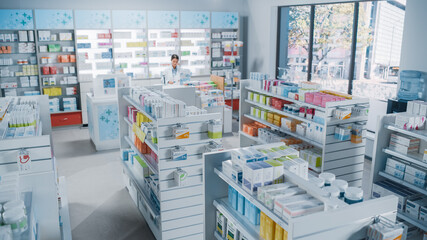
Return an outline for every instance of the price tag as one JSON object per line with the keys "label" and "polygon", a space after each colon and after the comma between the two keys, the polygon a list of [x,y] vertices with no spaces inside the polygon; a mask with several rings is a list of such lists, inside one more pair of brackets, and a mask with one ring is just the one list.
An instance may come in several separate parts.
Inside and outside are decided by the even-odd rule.
{"label": "price tag", "polygon": [[132,127],[132,129],[135,134],[143,144],[145,141],[146,136],[148,132],[148,128],[144,125],[141,125],[141,128],[136,125],[138,124],[134,123]]}
{"label": "price tag", "polygon": [[28,151],[24,149],[20,149],[22,150],[19,150],[17,158],[18,167],[20,172],[26,172],[31,170],[31,159]]}

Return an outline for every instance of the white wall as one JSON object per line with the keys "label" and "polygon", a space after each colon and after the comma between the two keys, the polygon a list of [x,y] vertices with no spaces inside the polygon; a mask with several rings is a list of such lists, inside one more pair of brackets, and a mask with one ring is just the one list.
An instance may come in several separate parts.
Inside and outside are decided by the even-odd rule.
{"label": "white wall", "polygon": [[401,58],[400,64],[401,70],[415,70],[422,71],[427,73],[427,13],[427,0],[408,0],[407,2],[404,29]]}
{"label": "white wall", "polygon": [[9,9],[18,8],[25,8],[30,9],[37,8],[42,9],[46,8],[53,9],[101,9],[130,10],[134,9],[149,10],[183,10],[206,11],[237,11],[244,15],[246,11],[246,0],[0,0],[0,8]]}

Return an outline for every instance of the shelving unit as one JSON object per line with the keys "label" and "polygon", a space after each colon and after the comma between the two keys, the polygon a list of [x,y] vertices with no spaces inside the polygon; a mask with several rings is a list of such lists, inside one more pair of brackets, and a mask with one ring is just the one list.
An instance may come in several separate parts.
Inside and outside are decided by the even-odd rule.
{"label": "shelving unit", "polygon": [[[0,47],[11,47],[11,53],[0,53],[0,59],[9,61],[9,63],[0,65],[0,97],[9,96],[40,95],[40,89],[39,80],[37,77],[37,59],[35,47],[36,43],[35,38],[35,30],[22,30],[16,29],[18,30],[0,30],[0,34],[11,36],[10,41],[0,42]],[[19,32],[25,32],[27,36],[26,42],[19,38]],[[18,64],[18,62],[23,60],[27,62],[24,64]],[[24,73],[21,75],[15,74],[18,72]],[[24,69],[29,69],[33,66],[31,71],[25,70]],[[28,78],[28,80],[24,80],[24,78]],[[22,46],[27,45],[27,48]]]}
{"label": "shelving unit", "polygon": [[[238,40],[238,37],[239,31],[236,27],[236,29],[213,29],[215,28],[211,29],[212,33],[211,34],[211,68],[212,66],[211,73],[213,75],[221,76],[225,76],[224,70],[225,71],[230,71],[236,69],[238,69],[238,67],[233,68],[225,66],[223,64],[224,49],[222,45],[224,41],[234,41]],[[236,34],[236,37],[222,37],[224,36],[220,34],[224,32],[232,32]]]}
{"label": "shelving unit", "polygon": [[[38,236],[43,236],[42,239],[54,240],[61,239],[59,223],[58,192],[56,178],[57,176],[55,159],[53,153],[51,138],[51,123],[49,109],[49,101],[48,96],[31,96],[31,98],[36,97],[39,104],[40,123],[38,136],[6,139],[0,139],[0,175],[19,170],[17,163],[17,153],[22,149],[27,150],[30,156],[31,162],[31,170],[19,174],[19,186],[21,190],[26,189],[31,190],[31,203],[32,207],[26,210],[34,209],[35,213],[35,218],[37,222]],[[3,128],[6,120],[0,121],[0,131],[2,134]],[[29,218],[30,223],[33,218]],[[27,98],[22,96],[19,98]]]}
{"label": "shelving unit", "polygon": [[163,70],[170,66],[171,56],[173,54],[180,54],[180,48],[179,29],[148,29],[148,38],[149,42],[148,46],[149,56],[149,78],[160,78]]}
{"label": "shelving unit", "polygon": [[114,60],[114,67],[116,73],[121,72],[126,74],[130,76],[134,79],[148,79],[148,54],[147,33],[147,29],[116,29],[113,31],[114,53],[113,52]]}
{"label": "shelving unit", "polygon": [[[410,189],[427,197],[427,188],[421,188],[403,180],[397,178],[385,172],[385,166],[389,157],[395,157],[395,159],[400,159],[410,165],[427,171],[427,164],[422,161],[423,153],[404,154],[393,150],[389,148],[389,145],[391,134],[396,133],[400,133],[408,136],[415,137],[420,139],[420,151],[422,152],[427,146],[427,137],[426,130],[418,130],[410,131],[399,128],[394,125],[396,114],[389,114],[382,116],[378,119],[376,135],[375,136],[375,143],[373,153],[371,177],[371,185],[375,183],[386,179]],[[397,216],[401,219],[412,224],[425,231],[427,231],[427,225],[423,222],[417,219],[415,219],[405,213],[399,211]]]}
{"label": "shelving unit", "polygon": [[[79,80],[77,76],[77,68],[75,50],[75,37],[74,30],[70,29],[37,29],[37,42],[36,46],[38,59],[40,64],[39,75],[41,90],[43,94],[47,94],[48,88],[61,88],[62,95],[50,96],[50,99],[58,98],[59,102],[59,111],[54,110],[50,112],[53,114],[67,113],[73,111],[81,111],[80,92]],[[63,98],[71,98],[75,98],[76,102],[75,108],[65,109]],[[55,35],[57,40],[56,41],[48,40],[40,35],[46,32],[49,32],[49,37]],[[67,88],[74,88],[76,94],[71,94],[67,95]],[[70,38],[61,39],[60,34],[71,34]],[[56,74],[51,73],[51,67],[56,68]],[[47,74],[44,72],[44,68],[50,68]],[[55,125],[56,121],[54,119],[54,127]]]}
{"label": "shelving unit", "polygon": [[[150,195],[142,176],[135,172],[132,164],[128,161],[123,162],[125,183],[133,200],[146,220],[156,239],[203,239],[203,184],[202,155],[205,151],[205,146],[211,142],[221,143],[222,139],[209,139],[207,133],[207,124],[209,120],[220,119],[220,113],[214,113],[188,117],[156,119],[148,114],[139,104],[130,97],[130,88],[121,88],[118,93],[119,105],[120,137],[121,149],[132,148],[152,172],[158,174],[159,184],[158,198],[160,209],[159,211],[150,200]],[[150,119],[157,130],[158,143],[156,145],[147,138],[144,142],[157,154],[158,162],[145,154],[140,153],[129,136],[134,134],[131,122],[127,118],[127,106],[133,106]],[[174,139],[172,131],[177,124],[183,124],[190,128],[190,139]],[[185,147],[189,159],[182,161],[172,161],[171,150],[177,146]],[[178,167],[188,173],[186,186],[175,186],[173,174]]]}
{"label": "shelving unit", "polygon": [[113,56],[113,47],[112,34],[110,29],[76,29],[76,45],[77,59],[78,75],[80,86],[80,90],[82,117],[82,124],[88,124],[87,107],[87,94],[93,86],[93,80],[100,74],[110,74],[114,71]]}
{"label": "shelving unit", "polygon": [[[368,116],[353,117],[345,120],[338,120],[333,117],[333,110],[339,107],[346,107],[358,105],[369,106],[369,99],[357,98],[339,102],[328,102],[325,108],[284,97],[251,87],[249,80],[242,80],[240,92],[241,99],[240,104],[240,131],[243,132],[243,125],[255,121],[259,122],[271,128],[282,132],[290,136],[297,138],[322,150],[322,163],[321,172],[330,172],[335,174],[339,178],[348,181],[350,186],[362,186],[362,181],[366,139],[363,137],[362,143],[355,144],[350,141],[342,141],[334,138],[334,134],[336,125],[358,122],[367,122]],[[250,108],[254,106],[259,107],[278,114],[323,128],[322,142],[316,141],[305,136],[301,136],[296,133],[280,127],[250,115]],[[313,107],[316,111],[324,113],[326,119],[324,124],[318,123],[313,120],[304,118],[264,105],[260,103],[248,100],[248,92],[253,92],[272,97],[275,97],[304,106]],[[254,145],[262,142],[255,138],[246,134],[240,134],[240,143],[241,147]]]}
{"label": "shelving unit", "polygon": [[[385,217],[393,221],[396,217],[397,197],[391,196],[365,201],[357,204],[349,205],[330,211],[319,212],[294,218],[290,217],[285,219],[280,217],[258,200],[256,196],[249,193],[239,184],[226,176],[221,170],[223,161],[231,159],[231,150],[213,153],[208,153],[204,155],[204,176],[205,186],[204,190],[205,204],[205,239],[222,239],[215,231],[215,214],[218,209],[226,218],[235,220],[238,230],[244,233],[246,237],[251,240],[257,240],[261,239],[259,235],[259,227],[247,222],[244,216],[243,216],[228,205],[227,197],[228,193],[228,186],[232,187],[279,225],[288,232],[288,240],[331,239],[361,239],[365,237],[367,226],[373,221],[374,217],[381,216]],[[299,186],[313,196],[326,203],[330,199],[322,198],[318,188],[316,188],[307,181],[285,170],[285,179]],[[359,210],[364,208],[364,212]]]}
{"label": "shelving unit", "polygon": [[188,69],[192,72],[192,76],[206,76],[210,74],[211,59],[210,58],[210,29],[184,29],[180,28],[180,39],[181,43],[180,47],[181,55],[181,67],[187,69]]}

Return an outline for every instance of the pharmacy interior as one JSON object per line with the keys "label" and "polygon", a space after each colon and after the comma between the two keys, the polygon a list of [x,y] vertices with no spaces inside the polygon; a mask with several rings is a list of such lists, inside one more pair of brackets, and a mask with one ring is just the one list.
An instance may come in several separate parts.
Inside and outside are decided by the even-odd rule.
{"label": "pharmacy interior", "polygon": [[[255,0],[240,0],[229,5],[221,0],[219,6],[208,2],[203,11],[180,5],[178,11],[163,5],[164,11],[149,5],[131,10],[127,7],[84,9],[71,5],[53,7],[12,6],[0,10],[0,239],[155,239],[276,240],[351,239],[427,239],[427,78],[425,65],[417,65],[425,48],[411,49],[414,38],[427,40],[427,32],[414,36],[413,28],[423,15],[417,9],[427,10],[427,3],[404,1],[327,1],[298,3],[294,0],[284,0],[279,4],[268,1],[263,5]],[[117,188],[116,200],[108,202]]]}

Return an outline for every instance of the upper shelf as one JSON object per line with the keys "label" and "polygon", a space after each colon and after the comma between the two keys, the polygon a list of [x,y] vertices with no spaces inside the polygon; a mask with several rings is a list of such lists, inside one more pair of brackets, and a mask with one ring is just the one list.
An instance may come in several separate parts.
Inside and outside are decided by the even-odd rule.
{"label": "upper shelf", "polygon": [[427,141],[427,131],[425,130],[417,130],[411,131],[402,129],[392,125],[386,124],[385,127],[386,128],[390,130],[405,134],[406,135],[414,137],[419,138],[422,140]]}

